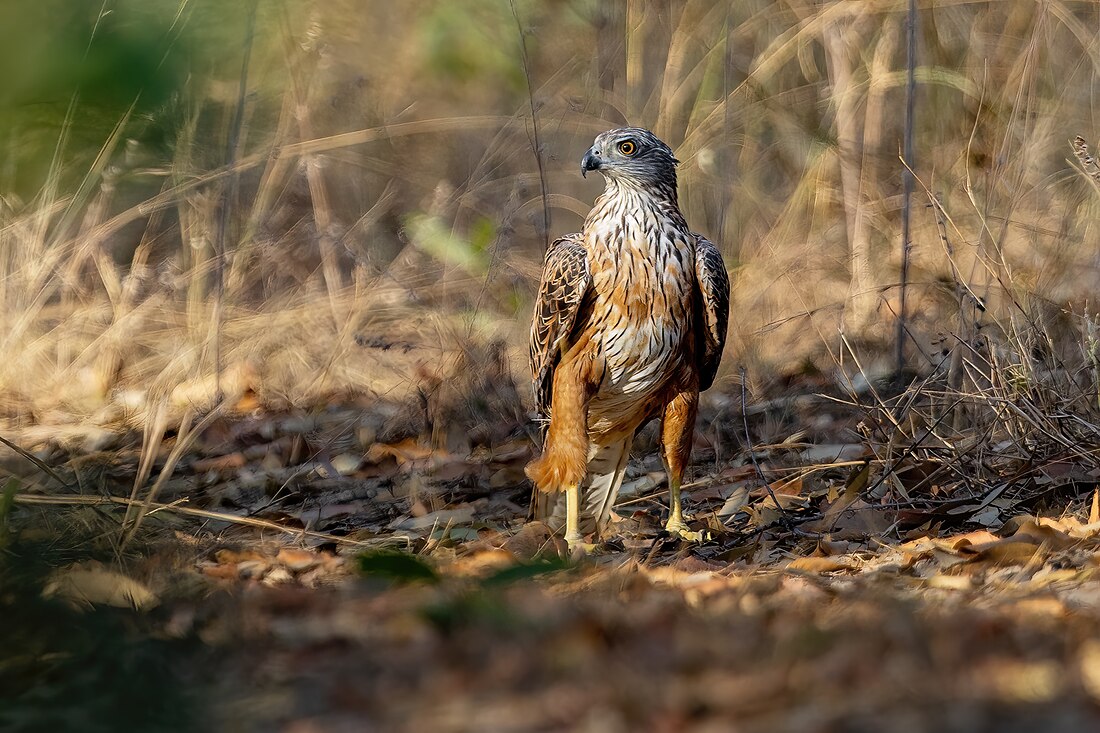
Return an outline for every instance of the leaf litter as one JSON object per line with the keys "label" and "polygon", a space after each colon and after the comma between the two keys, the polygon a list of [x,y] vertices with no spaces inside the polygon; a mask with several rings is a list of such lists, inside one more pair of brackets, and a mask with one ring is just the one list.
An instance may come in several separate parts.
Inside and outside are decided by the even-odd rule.
{"label": "leaf litter", "polygon": [[[589,558],[570,557],[558,531],[527,518],[528,489],[521,469],[533,452],[518,423],[463,451],[388,425],[360,409],[342,407],[306,414],[253,414],[211,421],[162,483],[157,503],[149,505],[139,551],[126,560],[65,563],[53,570],[42,592],[82,610],[113,606],[159,619],[157,634],[197,639],[214,654],[219,682],[208,713],[216,728],[259,731],[362,730],[849,730],[861,727],[924,730],[1012,729],[1095,725],[1100,701],[1100,498],[1079,468],[1048,462],[1021,481],[974,485],[947,475],[936,457],[881,458],[875,443],[780,443],[720,464],[705,445],[696,451],[697,479],[685,488],[685,502],[707,541],[688,545],[663,533],[664,477],[651,454],[634,460],[608,534]],[[94,506],[97,522],[124,527],[139,448],[75,455],[47,442],[30,446],[59,476],[9,465],[19,484],[5,504],[14,545],[37,532],[34,513],[90,498],[79,487],[97,485],[112,495]],[[163,472],[173,449],[170,435],[151,457],[151,478]],[[1051,501],[1071,485],[1076,499]]]}

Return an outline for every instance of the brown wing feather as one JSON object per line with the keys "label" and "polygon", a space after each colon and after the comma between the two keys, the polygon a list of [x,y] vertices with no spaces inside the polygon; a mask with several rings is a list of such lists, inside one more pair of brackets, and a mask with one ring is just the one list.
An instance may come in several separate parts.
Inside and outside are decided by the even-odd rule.
{"label": "brown wing feather", "polygon": [[547,250],[542,277],[535,307],[530,340],[530,358],[537,409],[545,417],[549,412],[554,369],[563,350],[563,346],[576,324],[583,300],[590,283],[590,275],[586,251],[581,243],[583,238],[579,232],[556,239]]}
{"label": "brown wing feather", "polygon": [[724,262],[717,247],[701,235],[696,234],[696,252],[695,263],[697,288],[696,295],[697,354],[699,369],[700,391],[710,387],[718,370],[725,344],[729,313],[730,282]]}

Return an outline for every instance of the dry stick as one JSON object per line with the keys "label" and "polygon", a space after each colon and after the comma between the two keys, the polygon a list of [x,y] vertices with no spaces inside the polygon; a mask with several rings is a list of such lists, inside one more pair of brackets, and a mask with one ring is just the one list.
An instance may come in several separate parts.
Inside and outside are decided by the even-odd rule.
{"label": "dry stick", "polygon": [[69,484],[48,465],[32,454],[16,444],[0,435],[0,442],[30,462],[38,468],[66,488]]}
{"label": "dry stick", "polygon": [[350,539],[346,537],[308,530],[284,526],[272,521],[234,515],[226,513],[183,506],[178,502],[168,504],[153,502],[136,502],[126,498],[110,496],[44,496],[21,494],[15,494],[14,499],[15,503],[45,505],[68,506],[94,506],[113,505],[148,507],[147,515],[164,511],[176,512],[181,514],[282,532],[288,534],[357,547],[372,547],[393,544],[400,538],[380,538],[368,541]]}
{"label": "dry stick", "polygon": [[[983,308],[977,295],[963,279],[957,265],[954,251],[947,234],[947,228],[942,204],[936,196],[930,196],[931,207],[934,213],[942,245],[947,256],[958,303],[958,332],[953,335],[957,343],[952,345],[948,370],[948,387],[955,392],[961,392],[963,379],[962,366],[963,357],[960,344],[970,344],[967,314],[967,295],[969,294],[978,309]],[[964,417],[961,410],[954,418],[951,425],[956,430],[961,429]]]}
{"label": "dry stick", "polygon": [[758,477],[763,483],[769,495],[776,507],[780,515],[780,521],[783,525],[788,523],[788,518],[786,510],[779,502],[771,485],[767,480],[756,458],[749,431],[746,411],[745,407],[747,402],[746,371],[744,367],[740,365],[739,370],[741,382],[741,407],[743,428],[748,452]]}
{"label": "dry stick", "polygon": [[[168,399],[162,398],[156,401],[152,413],[152,419],[144,420],[143,431],[142,448],[131,492],[130,499],[136,504],[139,492],[146,482],[151,474],[159,447],[167,430],[168,418]],[[128,526],[131,520],[132,505],[127,507],[122,523],[124,527]]]}
{"label": "dry stick", "polygon": [[528,91],[530,109],[532,120],[533,143],[540,184],[543,209],[543,221],[544,227],[543,234],[546,246],[549,247],[550,215],[547,186],[542,157],[542,147],[540,131],[540,125],[535,102],[525,34],[514,0],[509,0],[509,2],[519,35],[521,59]]}
{"label": "dry stick", "polygon": [[903,169],[902,252],[900,279],[899,311],[897,318],[895,353],[896,369],[900,373],[905,365],[905,348],[907,308],[906,297],[910,255],[912,246],[910,222],[911,212],[911,201],[914,183],[911,167],[914,163],[913,157],[914,119],[915,110],[916,0],[909,0],[907,23],[907,66],[906,111],[904,130],[904,156],[906,164]]}
{"label": "dry stick", "polygon": [[182,419],[176,442],[169,454],[161,471],[138,510],[130,526],[124,529],[119,548],[124,547],[137,533],[149,508],[155,504],[155,499],[174,471],[176,465],[198,437],[213,421],[224,413],[224,401],[208,413],[195,426],[191,426],[191,412],[187,412]]}

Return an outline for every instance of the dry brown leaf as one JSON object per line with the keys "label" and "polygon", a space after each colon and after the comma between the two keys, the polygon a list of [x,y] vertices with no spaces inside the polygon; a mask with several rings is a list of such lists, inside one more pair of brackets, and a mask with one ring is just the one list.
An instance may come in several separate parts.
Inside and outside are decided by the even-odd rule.
{"label": "dry brown leaf", "polygon": [[1078,661],[1082,686],[1091,698],[1096,702],[1100,702],[1100,640],[1094,639],[1086,639],[1081,646],[1078,655]]}
{"label": "dry brown leaf", "polygon": [[444,567],[447,573],[462,577],[476,577],[485,575],[492,571],[501,569],[516,564],[516,557],[509,551],[499,548],[491,548],[476,551],[466,556],[457,559]]}
{"label": "dry brown leaf", "polygon": [[777,481],[771,484],[771,488],[776,494],[781,495],[799,496],[802,492],[803,488],[803,479],[800,475],[792,479]]}
{"label": "dry brown leaf", "polygon": [[957,551],[967,546],[982,545],[998,542],[1001,538],[995,535],[991,532],[983,529],[970,532],[963,534],[945,537],[934,541],[938,547]]}
{"label": "dry brown leaf", "polygon": [[266,562],[266,558],[262,554],[252,550],[237,550],[226,548],[215,551],[214,558],[218,563],[225,564],[237,563],[247,561],[259,561]]}
{"label": "dry brown leaf", "polygon": [[95,605],[104,605],[121,608],[132,608],[138,610],[148,610],[158,605],[159,599],[149,588],[142,583],[119,573],[96,565],[74,565],[60,570],[53,575],[43,591],[45,597],[59,596],[80,607],[89,607]]}
{"label": "dry brown leaf", "polygon": [[236,563],[203,563],[199,565],[200,571],[205,575],[218,579],[225,580],[236,580],[239,576],[239,572]]}
{"label": "dry brown leaf", "polygon": [[652,583],[674,587],[682,589],[705,584],[718,577],[714,572],[709,570],[695,571],[686,571],[670,566],[649,567],[645,565],[639,569]]}
{"label": "dry brown leaf", "polygon": [[235,452],[230,454],[208,458],[195,460],[192,464],[192,468],[195,472],[202,473],[209,471],[232,471],[244,467],[248,461],[242,452]]}
{"label": "dry brown leaf", "polygon": [[788,563],[787,568],[789,570],[813,573],[822,573],[852,570],[858,566],[849,558],[839,557],[828,557],[808,556],[794,559]]}
{"label": "dry brown leaf", "polygon": [[1060,524],[1053,520],[1025,516],[1018,519],[1010,536],[1012,539],[1040,544],[1045,544],[1055,549],[1063,549],[1078,544],[1079,541],[1062,530]]}
{"label": "dry brown leaf", "polygon": [[843,555],[849,552],[853,549],[853,543],[846,541],[836,541],[827,536],[819,539],[816,546],[816,550],[821,556],[828,557],[832,556]]}
{"label": "dry brown leaf", "polygon": [[421,516],[397,520],[389,526],[393,529],[416,530],[430,529],[435,526],[444,526],[450,524],[462,524],[469,523],[474,518],[474,507],[469,504],[464,504],[451,508],[430,512]]}
{"label": "dry brown leaf", "polygon": [[264,577],[272,568],[271,564],[264,560],[246,560],[236,564],[238,574],[241,579],[259,579]]}
{"label": "dry brown leaf", "polygon": [[939,573],[925,579],[925,585],[929,587],[944,590],[953,590],[960,591],[969,590],[972,586],[972,581],[969,576],[961,575],[950,575]]}
{"label": "dry brown leaf", "polygon": [[295,548],[281,548],[276,556],[276,561],[293,571],[302,571],[313,567],[317,565],[321,562],[321,558],[315,553],[306,550]]}
{"label": "dry brown leaf", "polygon": [[961,550],[965,554],[972,555],[970,563],[986,563],[999,566],[1014,565],[1020,565],[1028,563],[1040,549],[1038,545],[1029,541],[1012,538],[982,545],[967,546]]}
{"label": "dry brown leaf", "polygon": [[504,541],[502,548],[520,559],[529,559],[545,552],[557,552],[558,548],[554,535],[548,526],[540,521],[532,521],[523,525],[518,532]]}
{"label": "dry brown leaf", "polygon": [[370,446],[365,457],[366,463],[377,463],[388,457],[394,458],[401,464],[407,463],[411,461],[425,459],[433,455],[433,448],[420,444],[415,438],[407,438],[394,444],[375,443]]}

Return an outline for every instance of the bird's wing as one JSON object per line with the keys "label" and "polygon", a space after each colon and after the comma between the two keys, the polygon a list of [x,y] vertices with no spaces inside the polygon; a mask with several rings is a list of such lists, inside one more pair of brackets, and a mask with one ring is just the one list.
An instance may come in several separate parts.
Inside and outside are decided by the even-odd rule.
{"label": "bird's wing", "polygon": [[548,415],[551,403],[553,371],[577,322],[582,303],[590,282],[590,274],[587,256],[580,232],[560,237],[548,248],[535,308],[530,339],[530,358],[537,407],[540,414]]}
{"label": "bird's wing", "polygon": [[701,235],[696,234],[696,255],[695,259],[696,285],[697,358],[699,367],[700,391],[710,387],[718,370],[725,344],[729,314],[730,283],[723,259],[717,247]]}

